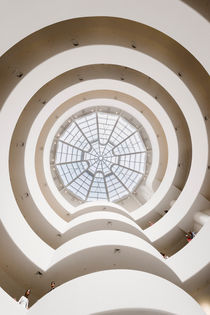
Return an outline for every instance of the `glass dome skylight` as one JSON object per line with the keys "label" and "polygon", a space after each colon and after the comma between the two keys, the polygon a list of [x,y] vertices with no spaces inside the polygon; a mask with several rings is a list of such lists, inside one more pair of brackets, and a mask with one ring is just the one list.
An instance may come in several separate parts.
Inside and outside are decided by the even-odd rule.
{"label": "glass dome skylight", "polygon": [[71,121],[67,127],[57,140],[57,144],[55,156],[55,167],[63,188],[81,200],[86,201],[102,200],[117,201],[124,198],[131,193],[139,183],[143,177],[145,172],[147,152],[145,146],[138,130],[125,119],[119,115],[111,113],[99,112],[94,112],[78,118]]}

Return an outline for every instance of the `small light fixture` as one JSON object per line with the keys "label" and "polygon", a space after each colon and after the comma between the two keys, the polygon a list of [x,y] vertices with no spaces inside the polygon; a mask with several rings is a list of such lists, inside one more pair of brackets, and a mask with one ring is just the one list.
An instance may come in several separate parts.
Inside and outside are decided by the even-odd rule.
{"label": "small light fixture", "polygon": [[72,39],[72,42],[75,47],[79,46],[79,42],[75,39]]}
{"label": "small light fixture", "polygon": [[131,47],[135,49],[136,49],[136,44],[133,40],[131,43]]}
{"label": "small light fixture", "polygon": [[23,74],[22,72],[18,72],[16,76],[16,77],[20,78],[24,75]]}

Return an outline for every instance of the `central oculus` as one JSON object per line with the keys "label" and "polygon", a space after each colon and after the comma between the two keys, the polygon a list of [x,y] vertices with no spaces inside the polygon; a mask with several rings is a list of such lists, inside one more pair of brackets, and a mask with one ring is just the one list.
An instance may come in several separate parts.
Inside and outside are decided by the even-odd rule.
{"label": "central oculus", "polygon": [[117,114],[95,111],[75,119],[71,118],[71,121],[61,134],[57,140],[54,165],[63,190],[67,191],[75,197],[83,201],[106,200],[114,202],[124,198],[130,194],[141,181],[145,173],[147,152],[145,146],[138,129],[131,124],[128,120]]}

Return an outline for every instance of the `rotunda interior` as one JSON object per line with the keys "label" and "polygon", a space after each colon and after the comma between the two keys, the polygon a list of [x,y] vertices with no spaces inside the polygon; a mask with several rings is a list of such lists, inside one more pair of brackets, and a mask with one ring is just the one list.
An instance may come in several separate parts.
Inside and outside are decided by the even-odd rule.
{"label": "rotunda interior", "polygon": [[[210,314],[210,255],[209,244],[210,222],[210,160],[209,156],[210,134],[210,57],[210,0],[88,0],[19,1],[1,0],[0,84],[1,175],[0,268],[0,315],[36,315],[57,314],[66,315],[163,314],[194,315]],[[30,288],[30,294],[25,293]]]}

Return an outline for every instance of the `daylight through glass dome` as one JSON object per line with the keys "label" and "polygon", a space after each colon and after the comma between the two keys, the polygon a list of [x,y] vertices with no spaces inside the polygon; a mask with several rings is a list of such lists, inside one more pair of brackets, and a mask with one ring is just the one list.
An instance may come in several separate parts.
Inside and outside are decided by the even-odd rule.
{"label": "daylight through glass dome", "polygon": [[55,154],[55,164],[56,172],[64,188],[79,199],[84,201],[105,200],[115,202],[126,197],[133,192],[144,176],[146,168],[147,151],[139,130],[119,114],[96,111],[72,120],[57,140],[57,144]]}

